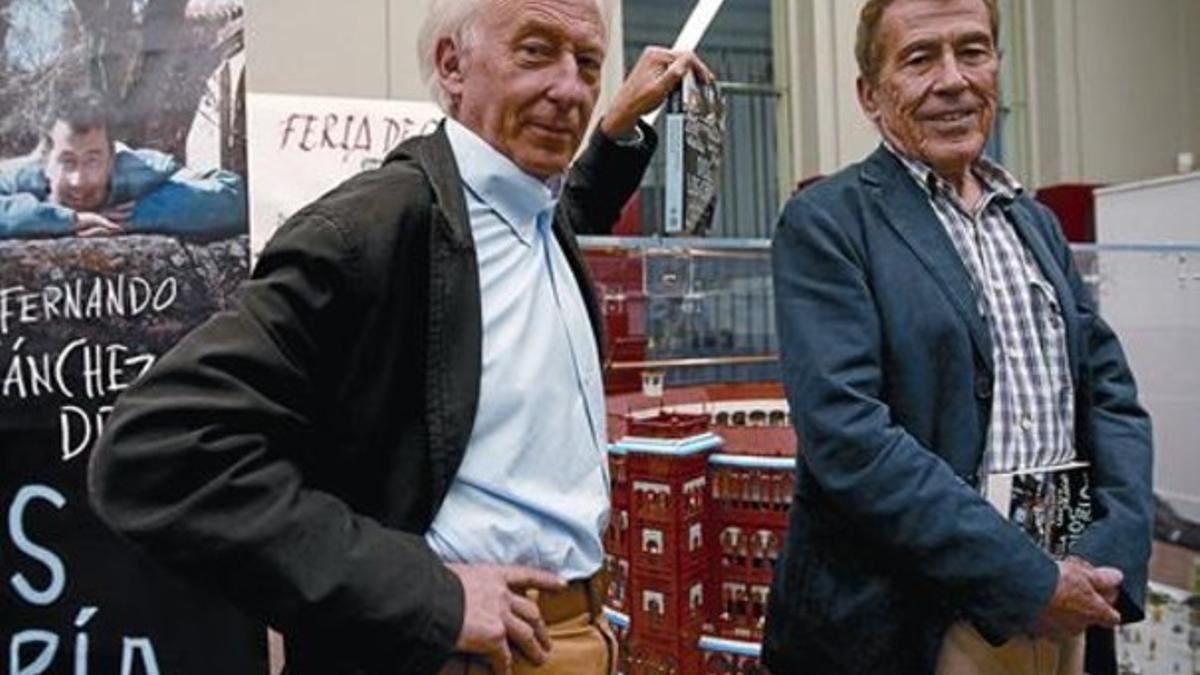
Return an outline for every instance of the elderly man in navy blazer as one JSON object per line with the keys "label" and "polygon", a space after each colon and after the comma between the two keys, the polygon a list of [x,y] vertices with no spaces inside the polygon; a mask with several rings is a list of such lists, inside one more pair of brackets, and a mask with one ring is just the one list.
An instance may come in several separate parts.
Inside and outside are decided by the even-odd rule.
{"label": "elderly man in navy blazer", "polygon": [[[782,215],[772,251],[784,379],[802,448],[787,545],[775,574],[767,620],[764,660],[776,675],[788,673],[1081,673],[1087,635],[1142,617],[1152,521],[1150,425],[1117,338],[1097,312],[1053,215],[1036,203],[1008,172],[982,155],[997,109],[998,19],[995,0],[868,0],[861,12],[857,43],[859,103],[881,132],[883,143],[869,158],[795,195]],[[1001,474],[1045,471],[1085,462],[1092,502],[1089,523],[1059,556],[1038,545],[989,502],[985,487]]]}

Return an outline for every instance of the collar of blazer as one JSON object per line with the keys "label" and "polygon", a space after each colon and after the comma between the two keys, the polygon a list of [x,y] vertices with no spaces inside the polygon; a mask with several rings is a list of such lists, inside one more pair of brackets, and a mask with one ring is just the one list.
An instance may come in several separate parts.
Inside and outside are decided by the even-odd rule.
{"label": "collar of blazer", "polygon": [[384,160],[384,164],[405,159],[415,160],[428,178],[433,194],[434,209],[441,212],[441,218],[435,218],[434,222],[441,221],[443,232],[455,249],[473,248],[473,240],[462,186],[463,182],[447,137],[444,119],[432,134],[409,139],[391,151]]}
{"label": "collar of blazer", "polygon": [[881,145],[861,166],[860,177],[874,201],[874,213],[894,230],[938,283],[968,327],[977,356],[990,372],[993,368],[992,343],[985,318],[980,315],[968,272],[925,194],[894,155]]}

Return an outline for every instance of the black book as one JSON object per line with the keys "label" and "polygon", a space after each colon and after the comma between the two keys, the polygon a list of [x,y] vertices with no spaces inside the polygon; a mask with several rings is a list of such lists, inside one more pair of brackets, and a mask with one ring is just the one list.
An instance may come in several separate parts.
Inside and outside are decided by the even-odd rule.
{"label": "black book", "polygon": [[665,117],[665,186],[663,235],[703,236],[712,227],[718,194],[725,135],[725,101],[716,83],[699,84],[689,72],[679,87],[669,96]]}
{"label": "black book", "polygon": [[988,476],[985,497],[1004,516],[1056,559],[1061,559],[1068,555],[1072,546],[1092,520],[1093,511],[1088,464],[1081,462],[1073,462],[1068,464],[1002,473],[993,473]]}

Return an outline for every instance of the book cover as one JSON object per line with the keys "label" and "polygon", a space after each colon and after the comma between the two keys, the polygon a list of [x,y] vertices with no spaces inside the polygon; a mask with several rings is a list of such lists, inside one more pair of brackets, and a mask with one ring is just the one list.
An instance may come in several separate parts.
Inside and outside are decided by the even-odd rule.
{"label": "book cover", "polygon": [[1068,464],[1007,473],[996,473],[988,475],[985,496],[997,510],[1055,558],[1065,558],[1071,547],[1092,520],[1092,500],[1087,463],[1074,462]]}
{"label": "book cover", "polygon": [[718,194],[725,136],[725,100],[716,83],[699,84],[689,72],[680,86],[669,98],[664,123],[665,176],[663,234],[670,235],[702,236],[712,228]]}

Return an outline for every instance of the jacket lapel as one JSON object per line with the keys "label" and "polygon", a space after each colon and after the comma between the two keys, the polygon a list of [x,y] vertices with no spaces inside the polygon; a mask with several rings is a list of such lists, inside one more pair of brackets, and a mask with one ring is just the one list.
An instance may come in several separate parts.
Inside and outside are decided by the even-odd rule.
{"label": "jacket lapel", "polygon": [[478,268],[461,180],[443,123],[433,135],[417,140],[408,150],[414,155],[428,179],[434,193],[429,226],[429,314],[426,341],[426,409],[436,513],[458,469],[469,439],[478,405],[482,354],[482,319]]}
{"label": "jacket lapel", "polygon": [[993,369],[992,344],[987,324],[978,311],[977,299],[967,270],[929,201],[927,196],[888,150],[881,146],[864,164],[861,170],[862,181],[868,186],[868,194],[873,195],[875,210],[902,239],[926,269],[936,280],[968,327],[976,353],[989,370]]}

